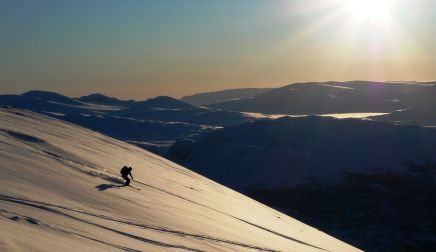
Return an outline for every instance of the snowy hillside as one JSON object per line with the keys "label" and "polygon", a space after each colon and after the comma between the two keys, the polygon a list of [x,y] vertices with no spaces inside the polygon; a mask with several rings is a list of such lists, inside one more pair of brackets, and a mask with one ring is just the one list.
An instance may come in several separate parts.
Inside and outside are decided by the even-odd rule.
{"label": "snowy hillside", "polygon": [[[62,121],[23,110],[0,109],[0,251],[299,251],[359,251],[354,248],[317,230],[280,213],[162,158],[136,147]],[[134,186],[141,190],[130,187],[120,187],[118,172],[120,167],[126,164],[133,166]]]}

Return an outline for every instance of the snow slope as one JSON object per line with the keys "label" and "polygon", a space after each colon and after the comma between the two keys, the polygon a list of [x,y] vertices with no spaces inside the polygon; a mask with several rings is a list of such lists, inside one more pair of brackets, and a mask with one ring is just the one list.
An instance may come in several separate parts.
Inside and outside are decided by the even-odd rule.
{"label": "snow slope", "polygon": [[[1,108],[0,113],[0,251],[300,251],[354,251],[358,250],[313,228],[282,214],[171,162],[134,146],[52,118],[27,111]],[[120,167],[125,163],[134,167],[133,175],[138,182],[131,183],[140,190],[130,187],[120,187],[118,173]]]}

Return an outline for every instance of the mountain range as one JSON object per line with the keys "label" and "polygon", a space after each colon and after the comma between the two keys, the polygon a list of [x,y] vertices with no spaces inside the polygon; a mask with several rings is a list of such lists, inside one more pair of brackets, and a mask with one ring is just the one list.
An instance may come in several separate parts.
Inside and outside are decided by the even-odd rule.
{"label": "mountain range", "polygon": [[43,91],[30,91],[19,95],[0,95],[0,105],[30,110],[52,116],[105,134],[127,142],[133,143],[156,153],[165,154],[170,145],[181,137],[192,137],[219,127],[238,124],[245,121],[251,119],[240,112],[229,112],[216,109],[202,108],[191,105],[170,97],[161,96],[143,101],[121,100],[100,94],[93,94],[77,98],[72,98],[51,92]]}
{"label": "mountain range", "polygon": [[[436,236],[431,230],[436,230],[436,217],[433,210],[436,197],[436,153],[433,146],[436,141],[435,83],[390,83],[355,81],[294,84],[250,95],[244,91],[231,101],[224,94],[219,103],[200,107],[169,97],[162,96],[142,101],[122,100],[100,94],[93,94],[77,98],[72,98],[46,91],[32,91],[19,95],[0,95],[0,105],[18,115],[27,113],[16,108],[26,109],[90,129],[149,150],[234,189],[279,211],[299,219],[357,247],[370,251],[433,251],[436,246]],[[38,141],[29,136],[8,132],[10,136]],[[328,116],[340,118],[356,116],[364,119],[336,119]],[[217,95],[213,91],[209,97]],[[198,97],[208,97],[207,93]]]}
{"label": "mountain range", "polygon": [[243,88],[241,89],[232,89],[210,92],[206,92],[182,97],[181,100],[187,103],[198,106],[203,106],[215,103],[223,102],[231,100],[236,100],[253,97],[253,96],[270,91],[273,88]]}
{"label": "mountain range", "polygon": [[427,163],[436,163],[436,149],[434,145],[436,141],[436,129],[416,126],[407,126],[395,125],[387,122],[353,119],[337,119],[329,117],[309,116],[296,118],[284,117],[273,120],[269,119],[259,120],[217,130],[203,135],[195,141],[187,140],[180,140],[171,147],[169,154],[175,160],[184,164],[193,170],[233,188],[241,190],[256,188],[278,188],[305,185],[309,183],[326,184],[338,184],[344,172],[366,174],[384,171],[405,172],[411,164],[420,165]]}
{"label": "mountain range", "polygon": [[424,83],[396,83],[382,82],[352,81],[350,82],[333,82],[299,83],[285,86],[247,98],[234,100],[225,101],[208,105],[209,107],[222,109],[232,111],[266,113],[267,114],[305,115],[316,114],[353,113],[388,113],[413,107],[419,106],[434,107],[436,103],[435,97],[436,93],[436,82]]}

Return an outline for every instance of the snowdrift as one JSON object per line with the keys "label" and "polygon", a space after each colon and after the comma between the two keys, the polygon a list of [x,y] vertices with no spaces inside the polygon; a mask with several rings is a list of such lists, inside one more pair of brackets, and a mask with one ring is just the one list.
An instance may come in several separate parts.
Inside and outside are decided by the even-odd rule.
{"label": "snowdrift", "polygon": [[[1,108],[0,113],[0,251],[299,251],[355,251],[359,250],[304,224],[169,161],[129,144],[115,140],[95,132],[45,116],[27,111]],[[121,187],[118,171],[125,164],[132,166],[135,180],[131,184],[136,187]]]}

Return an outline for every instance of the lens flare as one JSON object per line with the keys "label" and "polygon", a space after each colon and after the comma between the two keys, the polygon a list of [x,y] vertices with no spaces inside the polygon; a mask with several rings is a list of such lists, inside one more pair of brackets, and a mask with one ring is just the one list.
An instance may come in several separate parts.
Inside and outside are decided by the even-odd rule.
{"label": "lens flare", "polygon": [[386,21],[390,14],[391,0],[346,0],[346,5],[348,9],[351,13],[353,17],[358,19],[371,21],[382,22]]}

